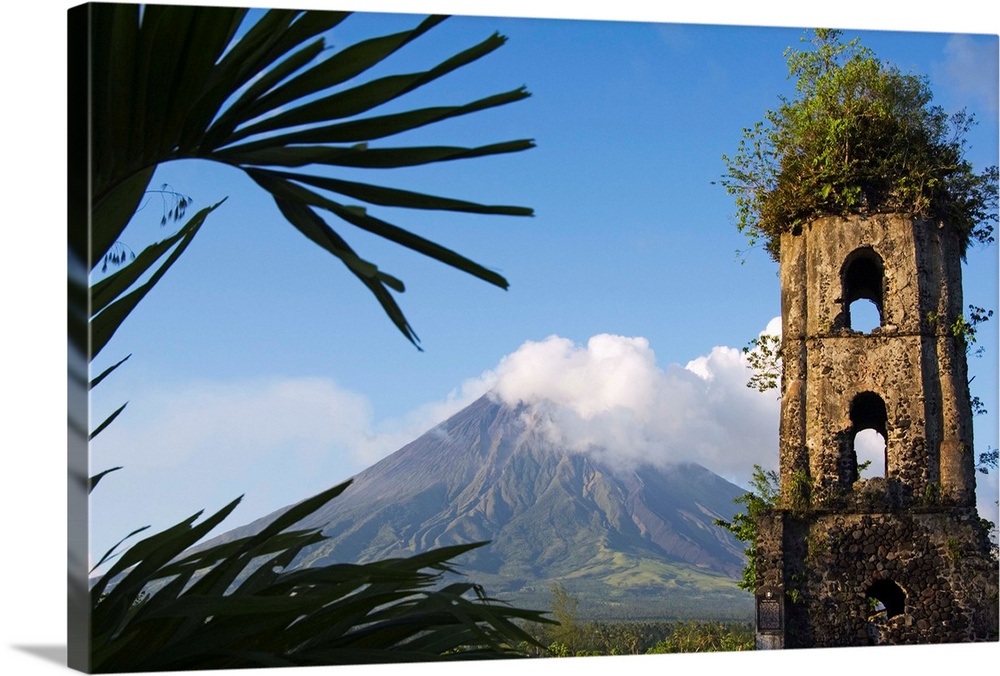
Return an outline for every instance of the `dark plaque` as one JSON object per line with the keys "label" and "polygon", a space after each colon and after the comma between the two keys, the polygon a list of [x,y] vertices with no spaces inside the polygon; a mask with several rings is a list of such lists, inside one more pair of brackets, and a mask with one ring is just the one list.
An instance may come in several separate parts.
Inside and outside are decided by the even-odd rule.
{"label": "dark plaque", "polygon": [[762,588],[757,595],[757,632],[780,632],[783,626],[782,619],[782,605],[780,592],[770,588]]}

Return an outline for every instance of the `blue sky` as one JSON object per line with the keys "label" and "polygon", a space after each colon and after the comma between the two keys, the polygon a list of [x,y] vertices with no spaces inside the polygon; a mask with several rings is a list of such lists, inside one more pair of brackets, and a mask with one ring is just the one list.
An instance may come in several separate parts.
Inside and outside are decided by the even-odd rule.
{"label": "blue sky", "polygon": [[[531,99],[400,139],[409,142],[478,143],[533,137],[538,148],[510,156],[365,175],[370,181],[468,199],[531,206],[534,219],[401,213],[390,218],[504,273],[512,286],[505,292],[405,251],[342,230],[355,247],[408,284],[400,300],[425,349],[420,353],[395,330],[367,292],[335,262],[283,222],[267,199],[238,174],[203,165],[175,165],[155,179],[195,198],[195,207],[230,198],[101,356],[109,362],[131,352],[131,360],[93,394],[95,420],[128,399],[126,413],[94,444],[93,469],[126,465],[95,492],[92,519],[95,554],[138,525],[166,526],[202,508],[215,509],[243,492],[247,495],[231,526],[341,481],[462,405],[466,400],[543,353],[577,377],[600,378],[611,354],[655,391],[677,394],[686,386],[719,424],[676,432],[693,446],[721,445],[741,423],[777,428],[777,406],[742,387],[733,354],[779,314],[777,268],[762,251],[751,252],[741,265],[733,254],[744,243],[732,224],[732,203],[721,187],[710,184],[724,171],[721,154],[734,151],[741,131],[790,90],[782,50],[797,43],[803,29],[708,26],[701,22],[860,26],[990,32],[991,36],[851,31],[882,58],[929,76],[938,102],[950,110],[966,106],[979,117],[969,155],[978,168],[997,163],[996,20],[972,19],[959,2],[947,17],[858,15],[863,3],[845,3],[835,15],[712,4],[657,11],[629,1],[609,6],[506,2],[502,9],[481,3],[371,2],[365,8],[546,16],[612,17],[616,22],[487,19],[454,19],[431,31],[389,67],[397,71],[432,62],[499,29],[510,41],[496,53],[401,102],[408,108],[426,100],[449,103],[526,85]],[[17,404],[13,410],[16,489],[9,509],[39,509],[60,532],[64,512],[39,506],[61,500],[61,484],[47,485],[64,471],[33,448],[62,446],[62,259],[55,256],[44,298],[51,302],[52,344],[33,331],[9,336]],[[991,413],[976,420],[976,446],[997,448],[997,318],[980,332],[986,355],[971,362],[975,390]],[[63,124],[57,98],[52,109],[16,108],[18,158],[25,175],[42,175],[37,140]],[[964,270],[966,302],[998,310],[997,246],[971,250]],[[777,461],[776,447],[764,434],[706,457],[734,481],[753,462]],[[9,290],[41,275],[31,256],[62,247],[61,229],[50,239],[15,239],[10,250],[22,254],[4,272]],[[414,18],[356,16],[332,37],[337,45],[413,24]],[[161,236],[158,204],[152,200],[127,236],[134,249]],[[9,316],[33,322],[39,311],[25,294],[10,293]],[[980,483],[983,514],[996,521],[996,474]],[[21,195],[20,221],[37,223],[38,214]],[[59,26],[66,6],[38,18]],[[17,541],[37,539],[41,527],[10,535]],[[29,31],[17,54],[38,53]],[[594,396],[619,396],[607,378]],[[594,402],[570,398],[563,403],[577,411]],[[34,203],[55,203],[52,191],[41,190]],[[36,92],[37,79],[18,81],[21,91]],[[630,23],[632,18],[685,22],[680,24]],[[39,402],[54,401],[52,414],[39,411]],[[61,75],[59,58],[45,67]],[[45,558],[64,560],[58,547]],[[20,641],[56,643],[56,637]]]}
{"label": "blue sky", "polygon": [[[626,415],[574,433],[579,443],[599,441],[629,448],[632,459],[692,459],[742,484],[755,463],[777,467],[775,395],[749,392],[736,352],[780,313],[777,267],[761,249],[735,256],[746,244],[733,225],[733,201],[715,181],[725,169],[721,154],[734,152],[742,131],[791,90],[782,53],[802,37],[803,29],[546,19],[454,17],[384,64],[387,73],[430,65],[498,31],[510,39],[499,51],[397,102],[398,108],[468,101],[525,84],[533,94],[528,100],[404,135],[396,143],[480,144],[519,138],[534,138],[538,148],[511,155],[402,170],[347,173],[347,177],[477,201],[532,206],[533,219],[371,209],[375,214],[432,238],[506,275],[512,287],[506,292],[344,226],[339,230],[359,252],[408,284],[399,300],[421,340],[422,353],[400,336],[365,289],[338,264],[285,223],[269,198],[235,170],[196,161],[165,166],[153,179],[206,205],[228,197],[175,267],[128,321],[95,365],[98,370],[130,353],[133,359],[93,393],[94,423],[128,400],[125,414],[93,443],[92,471],[124,464],[92,497],[93,555],[143,521],[160,528],[199,508],[218,508],[237,495],[247,494],[231,525],[247,521],[341,481],[391,452],[497,384],[499,372],[523,390],[525,377],[545,371],[548,384],[573,380],[559,402],[581,420],[598,407]],[[927,74],[940,104],[951,110],[966,106],[983,122],[969,135],[970,157],[978,167],[997,163],[996,67],[997,38],[965,35],[847,31],[903,70]],[[998,256],[993,248],[971,250],[965,272],[966,302],[994,308]],[[358,14],[333,32],[331,41],[340,46],[416,25],[413,15]],[[135,250],[170,231],[161,228],[162,202],[152,195],[121,241]],[[995,413],[997,352],[973,361],[976,392]],[[977,446],[996,446],[995,414],[977,421]],[[996,477],[983,481],[984,513],[995,515]],[[984,346],[996,345],[995,321],[980,334]],[[532,396],[552,399],[551,390],[529,386]]]}

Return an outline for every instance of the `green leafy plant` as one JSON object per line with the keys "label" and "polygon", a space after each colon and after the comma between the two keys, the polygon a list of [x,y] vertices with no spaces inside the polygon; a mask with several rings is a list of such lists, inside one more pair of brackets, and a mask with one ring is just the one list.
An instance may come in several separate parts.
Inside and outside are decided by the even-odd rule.
{"label": "green leafy plant", "polygon": [[546,649],[546,656],[553,657],[569,657],[573,655],[567,645],[554,641]]}
{"label": "green leafy plant", "polygon": [[[564,646],[567,655],[575,655],[583,646],[585,629],[578,616],[579,599],[574,595],[570,594],[562,584],[553,584],[551,588],[552,598],[551,605],[551,616],[555,623],[548,633],[554,645]],[[548,650],[552,651],[552,645]]]}
{"label": "green leafy plant", "polygon": [[775,470],[766,470],[755,464],[750,481],[750,491],[734,499],[735,503],[745,505],[745,512],[736,513],[732,520],[716,519],[714,523],[730,532],[739,540],[747,544],[744,552],[748,561],[743,569],[739,587],[753,593],[757,590],[757,552],[756,545],[760,519],[777,508],[780,498],[780,477]]}
{"label": "green leafy plant", "polygon": [[465,581],[442,585],[443,574],[456,572],[449,560],[485,543],[446,547],[407,558],[299,569],[290,567],[301,550],[324,539],[319,530],[291,530],[296,523],[346,490],[349,481],[294,506],[254,535],[208,547],[189,549],[231,513],[239,499],[197,524],[198,515],[132,545],[91,587],[91,669],[96,672],[141,671],[369,663],[519,656],[514,646],[538,643],[520,627],[520,622],[548,622],[541,612],[516,609],[488,598],[480,586]]}
{"label": "green leafy plant", "polygon": [[[89,364],[179,257],[223,199],[185,219],[193,198],[165,188],[163,224],[185,221],[176,232],[135,254],[119,238],[146,197],[157,165],[178,159],[206,159],[240,169],[272,196],[288,223],[343,263],[369,288],[395,325],[414,345],[418,340],[389,291],[403,292],[403,283],[360,257],[326,221],[321,212],[501,287],[507,287],[505,278],[446,248],[370,215],[365,207],[347,204],[330,194],[375,205],[489,214],[531,215],[530,208],[484,205],[340,179],[302,167],[403,167],[525,150],[533,145],[528,139],[468,148],[448,146],[371,148],[368,143],[437,122],[519,100],[528,95],[523,87],[460,105],[431,107],[390,114],[369,114],[380,106],[480,58],[504,44],[497,34],[425,71],[353,81],[445,19],[431,16],[409,31],[370,39],[331,54],[321,36],[349,16],[342,12],[269,10],[250,23],[246,9],[97,3],[70,11],[70,68],[70,99],[90,114],[71,117],[70,169],[91,182],[70,185],[68,309],[70,346]],[[123,544],[146,529],[138,528],[115,545],[95,567],[115,562],[88,590],[70,575],[71,656],[78,644],[77,606],[88,605],[87,657],[77,665],[95,671],[132,671],[385,662],[521,655],[516,645],[538,645],[517,622],[549,622],[541,612],[512,608],[489,598],[480,586],[469,582],[444,584],[443,575],[456,572],[450,560],[484,543],[443,548],[404,559],[290,569],[299,551],[324,539],[320,531],[291,531],[295,523],[344,491],[345,483],[292,508],[256,535],[220,545],[191,548],[235,509],[238,499],[198,524],[199,513],[118,553]],[[92,379],[71,366],[70,377],[89,390],[128,360],[127,356]],[[124,404],[89,433],[71,416],[70,427],[84,439],[93,439],[123,412]],[[71,461],[71,474],[89,492],[118,466],[86,478]],[[107,275],[91,282],[98,265]]]}
{"label": "green leafy plant", "polygon": [[[206,218],[222,201],[198,212],[173,235],[132,258],[119,256],[120,236],[147,194],[157,165],[181,159],[204,159],[240,170],[272,197],[281,213],[295,229],[343,263],[370,290],[397,328],[416,345],[418,340],[391,293],[404,291],[404,283],[359,255],[327,221],[327,216],[425,255],[504,289],[509,285],[501,275],[449,249],[370,214],[367,207],[348,203],[354,200],[381,207],[529,216],[531,208],[488,205],[337,178],[329,172],[338,168],[378,169],[413,166],[522,151],[534,146],[527,138],[473,147],[448,146],[373,147],[379,141],[431,124],[522,100],[529,95],[523,86],[462,104],[436,106],[383,114],[376,109],[483,57],[505,44],[497,33],[424,71],[365,77],[374,68],[446,19],[430,16],[408,31],[372,38],[333,52],[322,36],[350,16],[347,12],[268,10],[253,21],[247,9],[95,3],[71,12],[71,37],[90,40],[70,47],[91,57],[72,65],[70,99],[89,103],[91,115],[71,119],[70,169],[91,177],[90,191],[71,191],[70,251],[89,271],[110,261],[128,264],[96,289],[93,312],[71,317],[71,328],[79,343],[85,343],[86,321],[92,325],[90,356],[98,353],[127,315],[189,244]],[[182,195],[168,208],[169,220],[183,218],[191,200]],[[156,269],[156,280],[128,291],[146,273]],[[86,293],[85,281],[70,281],[74,296]]]}
{"label": "green leafy plant", "polygon": [[785,506],[794,514],[800,516],[811,510],[812,501],[813,483],[811,477],[802,469],[795,471],[792,475],[790,485],[790,494],[785,502]]}
{"label": "green leafy plant", "polygon": [[[985,348],[981,345],[974,350],[974,346],[977,342],[977,333],[980,325],[989,320],[993,315],[993,311],[970,304],[968,308],[968,317],[960,315],[947,326],[948,334],[953,337],[959,346],[963,348],[966,354],[978,357],[982,356]],[[969,399],[972,410],[975,415],[983,415],[988,412],[979,396],[974,395]],[[936,327],[938,318],[935,313],[928,313],[928,322],[932,328]],[[969,379],[969,385],[974,380],[974,376]]]}
{"label": "green leafy plant", "polygon": [[[1000,458],[1000,450],[988,446],[988,450],[980,453],[976,465],[977,471],[982,474],[988,474],[991,470],[996,471],[998,467],[998,458]],[[993,560],[997,560],[1000,553],[1000,547],[998,547],[997,534],[997,525],[985,518],[981,518],[980,521],[983,528],[986,533],[989,544],[989,552]]]}
{"label": "green leafy plant", "polygon": [[806,540],[806,562],[811,565],[817,562],[818,559],[829,552],[829,543],[821,536],[807,535]]}
{"label": "green leafy plant", "polygon": [[945,551],[952,562],[958,562],[961,558],[963,554],[963,549],[960,542],[954,538],[947,538],[945,545]]}
{"label": "green leafy plant", "polygon": [[753,650],[755,642],[753,631],[748,628],[723,625],[717,622],[705,622],[692,621],[676,624],[669,635],[648,650],[645,654],[659,654]]}
{"label": "green leafy plant", "polygon": [[773,334],[762,334],[749,342],[742,350],[751,371],[751,376],[747,383],[747,387],[763,392],[779,388],[782,370],[781,359],[781,337]]}
{"label": "green leafy plant", "polygon": [[989,320],[993,315],[993,310],[989,310],[970,304],[968,308],[969,317],[967,319],[963,314],[956,318],[949,328],[951,335],[969,350],[977,341],[976,337],[979,325]]}
{"label": "green leafy plant", "polygon": [[924,489],[921,504],[928,506],[939,505],[941,489],[939,482],[928,482]]}
{"label": "green leafy plant", "polygon": [[778,257],[780,233],[791,231],[818,216],[897,212],[934,220],[958,231],[963,244],[993,241],[993,224],[997,219],[997,166],[977,174],[965,157],[965,136],[975,121],[965,110],[950,115],[934,104],[926,77],[901,73],[897,67],[882,62],[856,39],[842,43],[840,30],[817,29],[812,32],[807,49],[786,49],[789,78],[795,80],[796,94],[792,99],[782,97],[778,109],[765,112],[764,120],[744,129],[736,154],[722,157],[728,170],[720,182],[735,199],[737,226],[752,247],[761,242],[774,259]]}
{"label": "green leafy plant", "polygon": [[977,471],[982,474],[988,474],[992,470],[997,470],[998,466],[998,460],[1000,460],[1000,450],[990,447],[985,451],[980,453],[976,466]]}

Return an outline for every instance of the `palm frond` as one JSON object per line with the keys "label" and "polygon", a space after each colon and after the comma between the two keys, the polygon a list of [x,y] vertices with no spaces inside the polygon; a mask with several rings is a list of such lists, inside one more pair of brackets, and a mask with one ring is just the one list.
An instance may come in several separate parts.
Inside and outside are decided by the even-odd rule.
{"label": "palm frond", "polygon": [[[114,247],[141,201],[157,165],[178,159],[204,159],[229,165],[254,175],[257,184],[269,191],[292,180],[386,207],[524,216],[533,214],[529,208],[489,205],[340,179],[316,171],[340,167],[377,168],[412,166],[522,151],[534,146],[530,140],[508,141],[467,148],[448,146],[373,148],[369,144],[382,138],[528,97],[523,87],[462,105],[441,106],[379,115],[376,109],[486,56],[502,46],[507,38],[495,33],[427,69],[400,74],[366,77],[370,71],[445,20],[442,16],[429,16],[411,29],[365,40],[330,53],[324,35],[348,17],[342,12],[268,10],[251,23],[246,9],[146,5],[141,14],[133,5],[99,4],[89,7],[93,34],[92,96],[93,175],[91,251],[78,251],[92,268]],[[369,289],[397,328],[415,345],[419,341],[392,295],[405,287],[393,277],[374,272],[328,224],[319,242],[305,212],[312,201],[290,197],[287,190],[271,191],[288,221],[350,268]],[[105,308],[122,291],[107,280],[94,293],[100,301],[92,312],[105,316],[104,327],[93,325],[95,355],[141,296]],[[507,280],[441,245],[410,247],[504,289]],[[391,229],[399,242],[398,228],[385,228],[376,220],[351,218],[338,208],[329,211],[344,223],[382,235]],[[117,287],[146,268],[133,262],[118,273]],[[274,168],[310,169],[293,175]]]}
{"label": "palm frond", "polygon": [[238,500],[198,525],[197,515],[133,545],[92,588],[93,647],[91,668],[95,671],[139,671],[392,662],[520,656],[516,645],[538,643],[521,626],[528,622],[550,622],[541,611],[514,608],[487,597],[479,586],[466,581],[443,583],[445,574],[456,574],[453,559],[486,543],[446,547],[412,556],[358,564],[337,564],[308,568],[289,568],[303,550],[326,539],[316,530],[294,530],[295,525],[347,489],[349,481],[293,506],[256,534],[202,548],[188,548],[232,511]]}

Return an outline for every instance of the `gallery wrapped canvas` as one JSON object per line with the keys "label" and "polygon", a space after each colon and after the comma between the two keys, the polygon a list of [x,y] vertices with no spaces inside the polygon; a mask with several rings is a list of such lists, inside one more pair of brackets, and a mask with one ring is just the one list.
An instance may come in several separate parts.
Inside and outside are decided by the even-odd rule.
{"label": "gallery wrapped canvas", "polygon": [[291,9],[89,3],[68,12],[69,666],[90,673],[419,663],[823,647],[998,641],[996,532],[996,262],[997,36]]}

